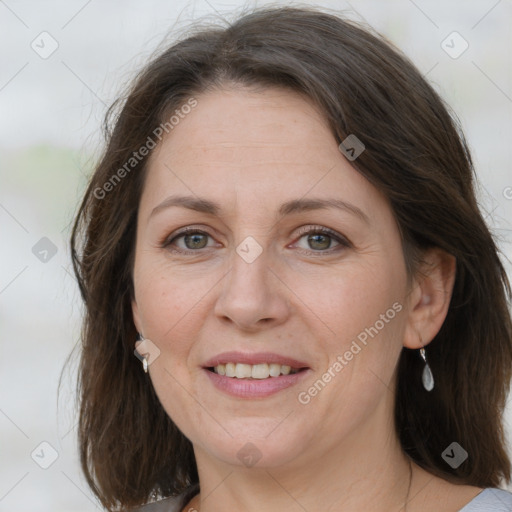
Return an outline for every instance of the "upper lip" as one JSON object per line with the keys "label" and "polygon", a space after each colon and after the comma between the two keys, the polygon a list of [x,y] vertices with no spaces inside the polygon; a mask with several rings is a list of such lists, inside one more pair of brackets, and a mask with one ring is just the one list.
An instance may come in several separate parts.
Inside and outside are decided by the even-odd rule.
{"label": "upper lip", "polygon": [[230,352],[224,352],[213,357],[204,363],[203,367],[208,368],[218,366],[219,364],[234,363],[239,363],[253,365],[265,363],[273,363],[290,366],[297,369],[309,367],[306,363],[290,357],[268,352],[247,353],[232,351]]}

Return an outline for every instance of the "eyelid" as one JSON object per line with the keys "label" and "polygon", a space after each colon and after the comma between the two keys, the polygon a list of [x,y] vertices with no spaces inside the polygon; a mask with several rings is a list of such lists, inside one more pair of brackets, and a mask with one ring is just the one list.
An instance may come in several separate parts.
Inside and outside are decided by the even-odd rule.
{"label": "eyelid", "polygon": [[191,225],[193,226],[188,226],[181,228],[178,229],[174,231],[169,235],[167,235],[164,239],[164,241],[169,241],[178,236],[189,233],[190,232],[205,232],[203,228],[197,226]]}

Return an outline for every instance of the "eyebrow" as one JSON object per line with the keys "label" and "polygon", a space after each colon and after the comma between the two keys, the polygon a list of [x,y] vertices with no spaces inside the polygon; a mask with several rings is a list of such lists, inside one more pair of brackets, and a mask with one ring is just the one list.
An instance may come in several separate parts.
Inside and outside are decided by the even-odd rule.
{"label": "eyebrow", "polygon": [[[350,213],[364,221],[365,223],[370,224],[370,219],[361,209],[354,205],[338,198],[305,198],[291,200],[282,204],[279,209],[278,214],[279,218],[292,214],[315,210],[334,208]],[[216,216],[219,216],[221,209],[220,205],[213,201],[192,196],[180,196],[174,195],[168,197],[153,209],[149,217],[151,217],[162,211],[171,207],[183,207],[191,210]]]}

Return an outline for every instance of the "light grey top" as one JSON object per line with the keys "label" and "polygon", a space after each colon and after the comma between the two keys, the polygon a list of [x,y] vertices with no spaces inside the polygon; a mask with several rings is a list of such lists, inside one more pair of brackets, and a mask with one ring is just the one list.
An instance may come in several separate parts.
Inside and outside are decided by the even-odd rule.
{"label": "light grey top", "polygon": [[[501,489],[493,488],[486,488],[470,502],[462,508],[459,512],[512,512],[512,493]],[[193,494],[186,493],[176,497],[166,499],[140,507],[134,512],[181,512],[182,508],[186,506]],[[183,512],[197,512],[193,507]]]}
{"label": "light grey top", "polygon": [[486,488],[458,512],[512,512],[512,493],[501,489],[493,488]]}

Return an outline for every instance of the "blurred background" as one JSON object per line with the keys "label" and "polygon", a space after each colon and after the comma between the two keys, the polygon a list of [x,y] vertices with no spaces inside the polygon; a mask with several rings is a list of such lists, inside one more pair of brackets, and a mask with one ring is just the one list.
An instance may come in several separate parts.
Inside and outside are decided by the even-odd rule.
{"label": "blurred background", "polygon": [[[71,221],[102,143],[101,124],[107,107],[158,45],[182,35],[187,24],[203,16],[232,19],[237,12],[269,4],[263,1],[149,0],[145,2],[102,0],[32,1],[0,0],[0,262],[0,455],[0,511],[17,512],[49,511],[84,512],[100,509],[81,476],[77,455],[75,398],[76,356],[71,358],[58,386],[64,364],[79,340],[81,304],[70,264],[68,245]],[[454,110],[464,126],[480,179],[480,203],[494,232],[499,239],[511,275],[512,172],[512,2],[508,0],[386,0],[303,2],[343,11],[351,18],[366,21],[404,51]],[[507,435],[512,438],[512,405],[507,408]],[[289,1],[271,4],[292,5]]]}

